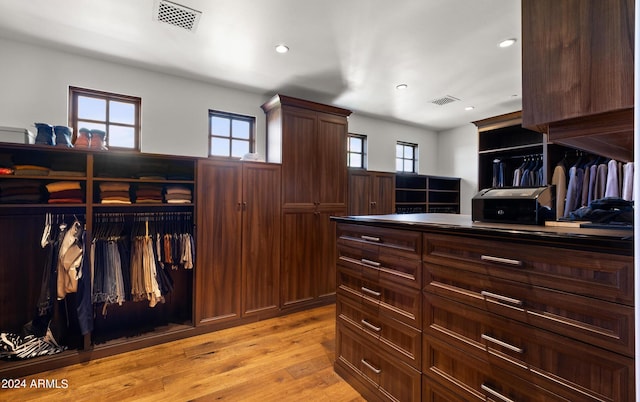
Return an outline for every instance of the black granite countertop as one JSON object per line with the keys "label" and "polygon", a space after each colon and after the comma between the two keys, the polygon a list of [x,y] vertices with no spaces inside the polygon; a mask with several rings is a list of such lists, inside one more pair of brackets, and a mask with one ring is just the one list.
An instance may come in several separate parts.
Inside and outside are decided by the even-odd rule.
{"label": "black granite countertop", "polygon": [[375,226],[415,230],[426,232],[446,233],[474,237],[488,237],[499,240],[505,240],[523,242],[534,242],[540,244],[578,248],[594,251],[612,251],[628,255],[633,255],[633,230],[623,229],[610,229],[548,226],[477,222],[473,222],[470,215],[425,213],[423,214],[398,214],[331,217],[331,219],[340,223],[351,223]]}

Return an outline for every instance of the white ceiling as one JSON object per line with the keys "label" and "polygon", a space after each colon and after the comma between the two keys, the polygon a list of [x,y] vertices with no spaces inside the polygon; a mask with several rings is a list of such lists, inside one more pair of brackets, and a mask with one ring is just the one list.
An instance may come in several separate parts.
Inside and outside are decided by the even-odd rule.
{"label": "white ceiling", "polygon": [[[278,93],[331,104],[362,113],[423,126],[439,131],[481,119],[521,109],[520,1],[514,0],[178,0],[174,2],[203,12],[195,32],[156,21],[154,17],[155,0],[0,0],[0,36],[44,45],[233,87],[269,96]],[[460,100],[440,107],[430,101],[451,95]],[[514,46],[503,49],[496,44],[505,38],[518,38]],[[292,49],[286,54],[275,53],[274,46],[283,42]],[[405,82],[409,88],[399,92],[394,86]],[[464,111],[465,106],[476,106],[473,111]]]}

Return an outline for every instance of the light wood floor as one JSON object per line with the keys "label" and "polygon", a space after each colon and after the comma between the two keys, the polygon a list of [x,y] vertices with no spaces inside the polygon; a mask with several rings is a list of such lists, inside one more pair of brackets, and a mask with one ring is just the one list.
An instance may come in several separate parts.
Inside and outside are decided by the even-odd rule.
{"label": "light wood floor", "polygon": [[[333,371],[335,331],[335,306],[331,305],[307,311],[202,335],[46,372],[26,377],[27,388],[14,390],[0,389],[0,401],[86,401],[210,401],[364,401],[362,397]],[[61,384],[66,380],[68,389],[46,389],[28,388],[33,379],[56,380]]]}

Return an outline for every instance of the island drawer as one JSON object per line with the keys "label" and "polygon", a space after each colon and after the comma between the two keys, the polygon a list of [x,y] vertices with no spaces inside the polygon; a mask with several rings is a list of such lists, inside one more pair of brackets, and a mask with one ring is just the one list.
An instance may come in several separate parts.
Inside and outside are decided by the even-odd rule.
{"label": "island drawer", "polygon": [[540,286],[633,306],[633,257],[611,254],[524,243],[435,234],[424,234],[423,260],[428,268],[433,265],[445,266],[455,269],[473,272],[502,279],[508,279],[536,286]]}

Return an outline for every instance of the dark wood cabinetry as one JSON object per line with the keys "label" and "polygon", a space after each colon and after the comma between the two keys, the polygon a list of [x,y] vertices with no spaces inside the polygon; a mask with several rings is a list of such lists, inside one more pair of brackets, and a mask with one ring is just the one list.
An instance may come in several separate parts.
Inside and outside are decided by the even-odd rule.
{"label": "dark wood cabinetry", "polygon": [[[568,154],[575,155],[575,149],[555,144],[549,143],[548,135],[522,127],[522,112],[518,111],[473,122],[478,127],[478,190],[494,187],[507,187],[515,185],[513,181],[513,173],[517,167],[529,164],[542,171],[542,179],[540,185],[546,185],[550,183],[554,167]],[[505,173],[502,185],[495,180],[494,168],[497,163],[503,163]]]}
{"label": "dark wood cabinetry", "polygon": [[[634,323],[632,242],[623,238],[625,234],[591,230],[571,234],[508,225],[476,227],[462,216],[423,214],[408,222],[403,216],[334,218],[338,223],[338,293],[336,313],[337,330],[335,370],[370,400],[480,401],[484,400],[561,401],[627,401],[634,396]],[[420,393],[412,392],[416,383],[414,374],[421,376]],[[590,236],[597,236],[599,240],[586,244]],[[403,381],[406,387],[400,393],[398,383]]]}
{"label": "dark wood cabinetry", "polygon": [[[31,320],[36,309],[47,252],[40,244],[47,212],[53,214],[60,223],[76,217],[86,225],[85,247],[89,247],[94,237],[105,238],[97,229],[103,230],[110,222],[110,232],[113,239],[122,237],[130,241],[141,222],[148,221],[150,226],[159,225],[159,220],[190,216],[179,224],[191,232],[194,212],[194,203],[169,204],[160,199],[153,203],[138,202],[136,189],[144,186],[158,188],[158,195],[169,186],[181,186],[195,194],[196,159],[192,158],[112,151],[106,152],[32,145],[0,144],[0,160],[17,165],[35,165],[51,169],[45,174],[30,174],[0,175],[0,184],[31,182],[40,187],[40,200],[36,202],[0,202],[0,229],[6,234],[0,255],[3,262],[0,267],[0,327],[2,331],[21,333],[22,326]],[[161,303],[152,308],[143,301],[124,301],[121,305],[96,303],[92,331],[83,337],[74,323],[75,315],[71,312],[67,343],[69,349],[56,355],[0,363],[0,372],[5,373],[4,377],[15,377],[126,351],[182,337],[188,329],[192,328],[193,270],[180,267],[170,272],[174,288]],[[81,188],[82,198],[71,203],[52,203],[52,198],[46,196],[45,185],[63,182],[78,182]],[[116,204],[102,203],[100,186],[107,183],[122,183],[130,189],[121,193],[124,202]],[[67,295],[69,312],[74,311],[75,292]]]}
{"label": "dark wood cabinetry", "polygon": [[337,264],[338,275],[336,356],[335,369],[342,377],[354,379],[352,383],[359,391],[373,399],[412,401],[420,400],[420,377],[422,325],[421,320],[421,233],[402,230],[382,229],[364,226],[340,224],[337,230],[338,257]]}
{"label": "dark wood cabinetry", "polygon": [[351,169],[349,172],[349,200],[348,215],[373,215],[390,214],[395,212],[395,174],[393,173],[370,171],[358,169]]}
{"label": "dark wood cabinetry", "polygon": [[571,146],[621,161],[633,161],[634,49],[634,0],[619,0],[604,2],[596,0],[523,0],[522,5],[523,112],[523,126],[548,133],[550,141]]}
{"label": "dark wood cabinetry", "polygon": [[460,214],[460,178],[409,174],[397,174],[395,182],[395,213],[449,213]]}
{"label": "dark wood cabinetry", "polygon": [[281,216],[279,191],[280,165],[226,161],[201,160],[198,165],[198,186],[201,190],[197,202],[199,251],[196,284],[196,323],[203,324],[231,321],[250,315],[275,315],[279,309],[278,292],[279,284]]}
{"label": "dark wood cabinetry", "polygon": [[351,112],[347,110],[281,95],[277,95],[262,106],[267,115],[267,161],[282,164],[282,201],[283,223],[281,281],[281,304],[283,308],[303,308],[333,301],[335,296],[335,224],[329,220],[329,216],[339,216],[347,214],[347,170],[346,163],[347,117]]}

